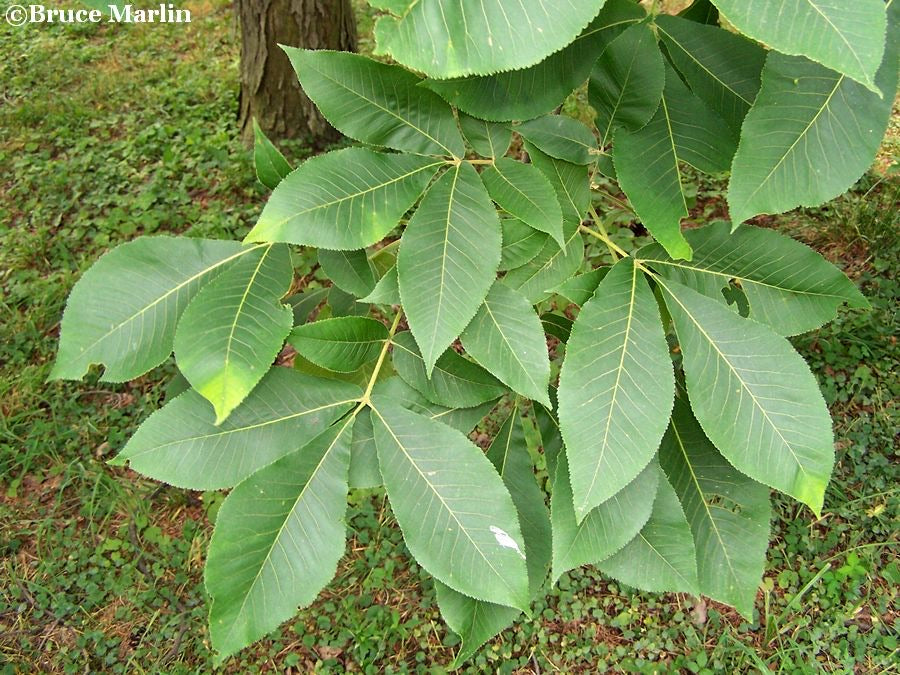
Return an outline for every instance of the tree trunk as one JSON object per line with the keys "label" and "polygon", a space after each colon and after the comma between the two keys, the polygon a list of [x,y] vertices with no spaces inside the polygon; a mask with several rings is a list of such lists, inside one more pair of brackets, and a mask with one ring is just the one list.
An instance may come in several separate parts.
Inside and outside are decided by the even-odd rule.
{"label": "tree trunk", "polygon": [[319,148],[339,138],[340,134],[329,125],[301,89],[296,75],[287,57],[278,44],[304,48],[355,51],[357,46],[356,25],[350,0],[235,0],[241,28],[241,56],[240,129],[245,143],[252,144],[253,136],[252,121],[254,116],[265,133],[272,139],[305,138],[315,147]]}

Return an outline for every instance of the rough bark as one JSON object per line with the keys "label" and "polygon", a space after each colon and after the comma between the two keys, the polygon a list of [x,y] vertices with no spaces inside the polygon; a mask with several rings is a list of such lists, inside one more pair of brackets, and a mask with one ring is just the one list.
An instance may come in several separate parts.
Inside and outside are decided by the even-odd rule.
{"label": "rough bark", "polygon": [[294,70],[279,44],[313,49],[356,50],[357,41],[355,20],[350,0],[235,0],[241,31],[241,59],[240,126],[243,139],[249,146],[253,138],[252,121],[254,116],[270,139],[305,138],[314,146],[320,147],[337,139],[339,135],[324,119],[301,89]]}

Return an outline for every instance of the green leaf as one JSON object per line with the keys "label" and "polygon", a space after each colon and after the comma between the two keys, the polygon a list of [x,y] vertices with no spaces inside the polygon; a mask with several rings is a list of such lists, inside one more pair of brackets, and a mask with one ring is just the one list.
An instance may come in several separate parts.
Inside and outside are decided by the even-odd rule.
{"label": "green leaf", "polygon": [[59,351],[49,379],[81,379],[93,363],[106,366],[100,381],[121,382],[138,377],[163,362],[172,352],[176,324],[183,311],[204,284],[209,282],[232,262],[255,250],[235,242],[166,237],[145,237],[124,244],[103,255],[78,281],[69,296],[62,321]]}
{"label": "green leaf", "polygon": [[630,483],[601,505],[591,510],[579,525],[574,510],[568,463],[565,455],[561,454],[556,468],[551,503],[553,558],[551,578],[554,584],[566,571],[585,565],[598,563],[612,556],[634,538],[647,522],[650,516],[659,481],[660,472],[655,460],[647,465]]}
{"label": "green leaf", "polygon": [[504,284],[518,291],[532,304],[536,304],[551,294],[546,289],[557,286],[574,275],[582,265],[584,258],[584,244],[577,225],[573,223],[565,223],[564,228],[565,247],[561,249],[557,243],[548,239],[537,256],[524,265],[507,273],[503,280]]}
{"label": "green leaf", "polygon": [[348,482],[350,488],[359,489],[368,489],[380,487],[383,483],[378,465],[374,436],[374,431],[371,418],[370,410],[367,406],[358,412],[354,423],[350,448],[350,458]]}
{"label": "green leaf", "polygon": [[540,253],[526,264],[509,272],[504,279],[505,284],[521,292],[531,303],[535,304],[548,296],[547,290],[560,284],[575,274],[581,266],[584,258],[584,246],[578,229],[583,216],[589,208],[591,200],[588,167],[549,157],[531,144],[526,142],[525,147],[534,164],[548,179],[556,191],[563,213],[564,224],[563,231],[565,247],[560,249],[558,243],[547,241]]}
{"label": "green leaf", "polygon": [[[535,419],[541,439],[541,449],[545,459],[548,474],[551,480],[555,477],[559,458],[563,455],[562,437],[559,428],[558,422],[552,410],[546,408],[539,404],[534,404],[533,408]],[[551,387],[551,401],[556,402],[555,390]]]}
{"label": "green leaf", "polygon": [[514,130],[535,147],[552,158],[586,166],[594,161],[598,152],[597,141],[590,129],[580,122],[570,117],[562,115],[548,115],[517,125]]}
{"label": "green leaf", "polygon": [[[837,2],[829,0],[712,0],[726,19],[741,32],[784,54],[801,55],[848,76],[875,91],[875,76],[885,51],[886,16],[884,0],[854,0],[850,2]],[[884,91],[886,98],[891,99],[895,93],[893,89]]]}
{"label": "green leaf", "polygon": [[388,400],[376,399],[372,414],[380,469],[391,505],[409,550],[427,572],[455,590],[476,599],[527,610],[530,598],[522,537],[514,504],[504,484],[484,454],[461,433],[444,425],[411,412]]}
{"label": "green leaf", "polygon": [[449,348],[437,361],[430,378],[426,375],[425,365],[412,335],[408,332],[400,332],[393,339],[393,364],[398,374],[408,384],[435,404],[453,408],[464,408],[476,406],[499,397],[506,393],[507,389],[489,373],[478,365],[466,359]]}
{"label": "green leaf", "polygon": [[349,447],[354,418],[351,416],[327,429],[301,449],[285,456],[255,473],[235,487],[222,504],[216,519],[216,527],[210,543],[205,573],[206,587],[212,598],[209,622],[212,645],[219,653],[218,662],[263,637],[295,614],[298,608],[308,606],[334,575],[345,548],[346,527],[344,518],[347,506]]}
{"label": "green leaf", "polygon": [[396,266],[395,264],[378,281],[370,293],[358,301],[359,303],[390,305],[399,305],[401,301],[399,291],[399,284]]}
{"label": "green leaf", "polygon": [[[488,458],[500,474],[515,504],[523,534],[530,591],[533,597],[539,595],[546,577],[551,555],[551,526],[543,492],[537,483],[526,443],[519,405],[514,405],[512,411],[496,435],[487,453]],[[461,637],[462,644],[454,662],[459,664],[471,657],[481,645],[510,625],[521,612],[515,609],[470,598],[436,581],[438,601],[441,612],[451,629]]]}
{"label": "green leaf", "polygon": [[123,465],[127,461],[132,469],[154,479],[187,489],[210,490],[234,486],[261,468],[302,446],[343,415],[362,394],[361,387],[348,383],[311,377],[277,366],[271,370],[238,408],[220,425],[216,427],[213,413],[207,401],[193,390],[181,395],[150,416],[138,429],[112,464]]}
{"label": "green leaf", "polygon": [[526,142],[525,147],[533,163],[547,178],[556,191],[558,200],[562,209],[564,223],[580,224],[591,203],[589,172],[587,167],[557,159],[546,154],[530,143]]}
{"label": "green leaf", "polygon": [[500,158],[505,155],[510,145],[512,133],[510,129],[503,125],[469,116],[464,113],[459,113],[458,117],[461,130],[474,151],[483,157]]}
{"label": "green leaf", "polygon": [[260,183],[273,190],[292,170],[291,166],[277,148],[266,136],[260,127],[255,117],[253,121],[254,139],[254,160],[257,177]]}
{"label": "green leaf", "polygon": [[735,135],[739,135],[744,118],[754,102],[759,91],[761,74],[766,58],[766,51],[759,45],[733,32],[709,25],[700,24],[686,18],[661,15],[656,19],[657,29],[671,60],[696,95],[725,120]]}
{"label": "green leaf", "polygon": [[499,206],[511,215],[537,230],[549,234],[563,247],[562,212],[554,188],[541,171],[534,166],[508,158],[501,158],[482,172],[481,177],[490,196]]}
{"label": "green leaf", "polygon": [[430,189],[407,226],[401,241],[397,264],[400,293],[410,327],[425,361],[426,372],[430,376],[436,360],[460,334],[478,310],[495,278],[501,255],[501,229],[497,213],[475,169],[469,163],[462,163],[445,173]]}
{"label": "green leaf", "polygon": [[501,220],[502,238],[501,260],[499,270],[506,271],[523,266],[535,258],[541,251],[547,242],[548,236],[544,233],[530,227],[517,218],[505,218]]}
{"label": "green leaf", "polygon": [[689,525],[674,490],[663,476],[659,482],[658,490],[649,520],[635,538],[618,553],[597,565],[602,572],[630,586],[650,592],[681,592],[698,594],[697,561],[696,552]]}
{"label": "green leaf", "polygon": [[[710,0],[694,0],[690,5],[679,13],[678,16],[698,23],[710,25],[718,25],[719,19],[719,14],[718,9],[714,6]],[[657,19],[661,17],[667,15],[660,15]]]}
{"label": "green leaf", "polygon": [[443,79],[426,79],[423,85],[436,92],[460,109],[481,119],[500,121],[531,119],[550,112],[560,105],[569,94],[586,80],[593,64],[608,42],[628,25],[644,18],[646,14],[642,8],[631,0],[607,0],[596,19],[568,46],[529,68],[497,73],[493,75]]}
{"label": "green leaf", "polygon": [[170,379],[165,388],[164,393],[164,398],[165,402],[170,401],[190,389],[190,384],[180,372],[176,372],[174,376]]}
{"label": "green leaf", "polygon": [[441,615],[449,628],[460,637],[461,645],[449,669],[458,668],[478,652],[481,646],[507,628],[522,614],[521,610],[497,604],[473,599],[452,589],[439,581],[434,580],[436,598]]}
{"label": "green leaf", "polygon": [[356,297],[351,294],[344,291],[339,286],[331,286],[328,295],[328,306],[330,307],[332,317],[363,316],[368,315],[369,307],[363,303],[359,302]]}
{"label": "green leaf", "polygon": [[292,331],[288,339],[297,352],[320,367],[339,372],[353,372],[364,364],[376,359],[388,337],[388,330],[382,323],[374,319],[361,317],[341,317],[322,320],[298,326]]}
{"label": "green leaf", "polygon": [[697,553],[699,591],[703,594],[736,607],[741,614],[751,620],[757,590],[763,575],[771,514],[767,488],[736,471],[719,453],[706,437],[691,412],[686,400],[677,397],[672,420],[660,449],[660,462],[678,496],[690,524]]}
{"label": "green leaf", "polygon": [[309,316],[327,297],[329,292],[329,287],[318,287],[316,288],[306,288],[298,293],[287,298],[286,303],[291,307],[293,314],[293,321],[294,325],[300,325],[306,323]]}
{"label": "green leaf", "polygon": [[408,384],[400,377],[390,377],[378,383],[373,390],[373,396],[388,399],[411,411],[439,422],[466,434],[472,431],[494,407],[495,399],[479,405],[465,408],[441,406],[430,401],[421,393]]}
{"label": "green leaf", "polygon": [[733,466],[750,477],[794,497],[819,514],[834,461],[833,439],[829,414],[815,379],[806,364],[786,340],[755,321],[742,318],[722,304],[670,280],[658,279],[680,343],[688,392],[693,410],[705,433]]}
{"label": "green leaf", "polygon": [[589,272],[575,276],[556,287],[550,290],[554,293],[562,296],[571,303],[582,306],[592,297],[598,286],[610,271],[610,267],[600,267]]}
{"label": "green leaf", "polygon": [[501,381],[521,395],[550,406],[549,393],[550,365],[545,337],[538,316],[527,299],[519,293],[498,281],[490,290],[481,308],[461,336],[461,341],[467,353]]}
{"label": "green leaf", "polygon": [[238,260],[197,294],[181,316],[175,333],[174,346],[178,367],[196,391],[212,403],[216,413],[216,424],[220,424],[245,398],[270,368],[293,325],[292,309],[279,301],[291,287],[293,275],[289,249],[283,245],[270,245],[256,250]]}
{"label": "green leaf", "polygon": [[517,400],[509,415],[494,438],[487,452],[487,456],[496,469],[510,493],[516,508],[524,540],[530,590],[532,597],[537,597],[542,589],[549,569],[551,558],[551,524],[543,490],[539,487],[527,445],[521,412],[521,405]]}
{"label": "green leaf", "polygon": [[552,312],[548,312],[541,315],[540,319],[542,324],[543,330],[549,335],[555,337],[563,343],[567,343],[570,336],[573,324],[572,320],[562,315]]}
{"label": "green leaf", "polygon": [[605,0],[566,1],[565,6],[551,5],[545,0],[422,0],[413,4],[401,17],[384,16],[376,22],[377,53],[388,54],[402,64],[437,78],[447,78],[475,74],[488,74],[531,66],[568,45],[597,14]]}
{"label": "green leaf", "polygon": [[361,249],[378,242],[397,226],[403,216],[418,199],[444,162],[430,158],[398,154],[385,154],[362,148],[347,148],[315,157],[305,162],[277,186],[266,205],[256,225],[246,237],[246,241],[279,241],[328,249],[349,250]]}
{"label": "green leaf", "polygon": [[629,28],[611,42],[593,67],[589,85],[589,102],[596,111],[596,124],[601,136],[601,145],[605,147],[612,139],[614,129],[621,127],[633,132],[646,125],[653,117],[659,107],[665,83],[665,68],[655,35],[649,26],[640,24]]}
{"label": "green leaf", "polygon": [[617,263],[597,288],[593,298],[584,305],[574,324],[560,376],[559,401],[559,420],[570,466],[576,518],[579,524],[593,508],[603,503],[631,482],[650,462],[666,429],[674,395],[674,375],[656,301],[645,279],[629,257]]}
{"label": "green leaf", "polygon": [[[373,391],[373,396],[377,398],[385,398],[409,410],[444,424],[466,434],[472,431],[490,411],[493,407],[493,402],[470,408],[449,408],[431,403],[420,393],[408,385],[399,377],[390,377],[377,383]],[[369,408],[364,408],[357,415],[351,447],[350,484],[351,488],[369,488],[380,487],[383,483],[378,465],[374,435]]]}
{"label": "green leaf", "polygon": [[365,297],[374,289],[376,282],[374,269],[364,249],[335,251],[321,248],[318,252],[318,261],[324,272],[333,283],[344,291],[359,298]]}
{"label": "green leaf", "polygon": [[620,184],[646,227],[674,258],[691,259],[691,249],[681,232],[680,222],[688,213],[681,162],[685,162],[704,172],[711,173],[726,170],[735,151],[735,141],[726,124],[701,101],[689,91],[670,66],[666,66],[666,86],[660,107],[648,125],[636,132],[618,131],[615,136],[614,151],[615,165]]}
{"label": "green leaf", "polygon": [[868,169],[876,154],[889,120],[897,84],[897,41],[893,41],[875,82],[887,93],[883,98],[848,78],[803,58],[770,52],[762,77],[762,86],[755,104],[745,119],[741,144],[733,164],[728,200],[733,222],[738,224],[759,213],[781,213],[801,205],[816,206],[842,194]]}
{"label": "green leaf", "polygon": [[463,157],[465,148],[451,109],[439,96],[419,85],[421,78],[399,66],[384,64],[363,56],[347,52],[320,50],[306,50],[283,46],[299,78],[304,91],[330,123],[345,135],[368,144],[419,154]]}
{"label": "green leaf", "polygon": [[793,335],[815,329],[836,317],[838,307],[846,301],[851,307],[866,308],[868,303],[853,283],[838,269],[810,248],[773,230],[743,225],[732,233],[729,222],[718,222],[705,227],[687,231],[685,235],[695,253],[690,262],[672,260],[656,243],[646,246],[635,254],[638,259],[647,262],[663,276],[686,285],[721,302],[725,301],[722,291],[732,279],[738,281],[750,304],[750,318],[769,324],[780,335]]}

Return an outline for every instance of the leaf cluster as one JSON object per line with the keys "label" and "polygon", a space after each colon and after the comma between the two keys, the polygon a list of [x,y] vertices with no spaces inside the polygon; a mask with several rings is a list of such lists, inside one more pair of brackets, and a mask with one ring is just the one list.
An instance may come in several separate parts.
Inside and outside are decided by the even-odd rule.
{"label": "leaf cluster", "polygon": [[[897,41],[884,37],[896,28],[897,6],[864,0],[839,8],[825,2],[698,0],[680,16],[650,15],[632,0],[570,2],[565,12],[543,0],[379,0],[378,45],[397,65],[346,53],[285,48],[305,91],[334,126],[359,144],[310,159],[294,169],[257,128],[255,154],[259,180],[273,192],[244,243],[164,237],[140,238],[105,254],[74,287],[64,317],[55,377],[78,379],[95,363],[112,382],[138,377],[172,355],[190,387],[146,420],[115,460],[157,480],[196,490],[231,489],[218,516],[206,569],[212,643],[223,658],[260,638],[313,599],[333,576],[344,549],[348,489],[384,487],[409,551],[435,581],[441,612],[462,641],[459,662],[516,619],[565,572],[587,563],[637,589],[705,594],[751,616],[768,544],[771,488],[820,511],[834,462],[830,416],[811,371],[786,339],[832,320],[841,304],[867,306],[856,286],[817,253],[773,231],[741,224],[753,216],[827,201],[849,187],[869,165],[886,126],[897,82]],[[683,231],[692,172],[729,173],[730,221]],[[608,216],[593,203],[613,186],[656,241],[628,254],[607,234]],[[297,246],[314,247],[331,288],[296,290],[291,252]],[[591,126],[553,111],[584,82],[596,117]],[[466,436],[497,405],[507,414],[486,453]],[[540,474],[525,437],[527,425],[540,430]],[[272,367],[288,344],[293,367]],[[719,27],[720,14],[745,35]]]}

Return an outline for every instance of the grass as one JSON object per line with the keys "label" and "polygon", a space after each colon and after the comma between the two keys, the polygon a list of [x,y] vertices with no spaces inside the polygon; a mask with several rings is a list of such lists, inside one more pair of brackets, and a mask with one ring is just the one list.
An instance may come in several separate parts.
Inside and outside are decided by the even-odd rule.
{"label": "grass", "polygon": [[[0,77],[5,84],[0,112],[0,442],[0,672],[210,672],[202,559],[222,494],[197,494],[164,487],[104,463],[163,398],[171,365],[128,384],[46,383],[65,296],[80,273],[109,246],[140,234],[174,232],[207,237],[240,237],[254,221],[265,198],[236,132],[237,46],[231,11],[223,0],[190,3],[191,25],[89,25],[0,28]],[[843,198],[825,207],[765,221],[812,244],[848,271],[872,300],[873,311],[843,311],[835,323],[795,341],[817,373],[835,417],[839,464],[821,520],[777,497],[772,545],[756,619],[750,624],[722,606],[681,596],[636,593],[584,569],[567,574],[527,621],[492,641],[467,668],[472,672],[684,671],[879,672],[895,668],[898,647],[897,478],[897,301],[900,290],[896,212],[900,183],[883,170],[897,154],[894,133],[874,173]],[[354,495],[347,556],[321,600],[262,643],[225,663],[226,672],[442,672],[457,642],[439,620],[429,579],[406,553],[383,496],[377,492]],[[720,187],[710,183],[694,213],[701,220],[721,208]],[[624,226],[617,234],[624,246],[634,235]],[[293,145],[287,151],[295,160],[304,150]]]}

